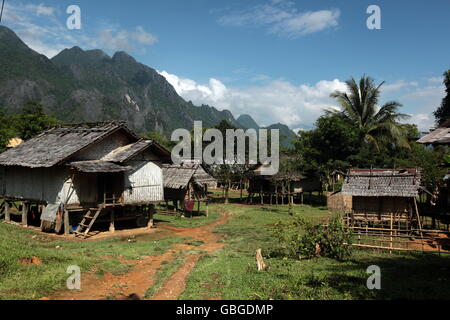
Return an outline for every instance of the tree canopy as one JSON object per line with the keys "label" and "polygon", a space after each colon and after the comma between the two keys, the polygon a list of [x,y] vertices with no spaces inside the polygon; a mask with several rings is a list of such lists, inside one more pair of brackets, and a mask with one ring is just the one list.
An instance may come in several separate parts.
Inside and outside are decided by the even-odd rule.
{"label": "tree canopy", "polygon": [[438,125],[440,125],[450,118],[450,69],[444,73],[444,82],[443,82],[446,88],[446,95],[443,99],[441,105],[434,113],[435,118]]}
{"label": "tree canopy", "polygon": [[7,114],[4,109],[0,108],[0,152],[5,151],[7,144],[11,138],[18,137],[24,140],[27,140],[33,137],[39,133],[52,127],[58,124],[58,120],[53,116],[47,113],[42,105],[35,102],[29,102],[16,114]]}
{"label": "tree canopy", "polygon": [[380,93],[380,89],[384,82],[376,85],[373,79],[369,77],[364,76],[360,78],[359,83],[353,78],[346,81],[348,93],[337,91],[331,94],[331,97],[336,99],[340,106],[340,110],[331,109],[327,112],[334,114],[348,122],[357,131],[359,138],[364,140],[369,143],[378,151],[380,151],[380,145],[389,141],[400,146],[409,147],[401,132],[401,126],[399,121],[408,117],[406,114],[399,113],[398,110],[402,105],[396,101],[389,101],[380,107],[378,106]]}

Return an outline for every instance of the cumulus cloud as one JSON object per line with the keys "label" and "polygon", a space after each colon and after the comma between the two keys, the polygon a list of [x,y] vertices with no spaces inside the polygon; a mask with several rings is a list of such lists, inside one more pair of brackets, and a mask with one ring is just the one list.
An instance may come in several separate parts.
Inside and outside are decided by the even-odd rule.
{"label": "cumulus cloud", "polygon": [[[250,114],[260,126],[279,122],[288,125],[296,131],[310,129],[318,117],[323,114],[323,109],[338,108],[336,101],[328,96],[335,91],[346,91],[346,84],[338,79],[332,80],[323,80],[313,84],[306,84],[296,85],[288,81],[281,79],[274,80],[269,78],[262,82],[255,82],[250,78],[251,87],[237,87],[227,86],[219,80],[211,78],[207,84],[200,84],[191,79],[179,77],[166,71],[160,72],[183,98],[197,105],[208,104],[221,110],[228,109],[236,116],[243,114]],[[423,83],[412,81],[399,80],[382,86],[382,96],[380,104],[390,100],[397,100],[405,106],[400,111],[411,116],[403,122],[416,124],[420,130],[426,131],[434,126],[433,112],[440,104],[445,92],[443,85],[433,86],[427,85],[427,80]]]}
{"label": "cumulus cloud", "polygon": [[218,19],[218,23],[225,26],[235,26],[239,27],[246,26],[251,26],[264,27],[270,33],[293,38],[321,31],[330,28],[338,26],[338,20],[340,16],[340,10],[336,9],[299,12],[292,2],[278,0],[265,4],[252,6],[245,9],[228,13],[222,16]]}
{"label": "cumulus cloud", "polygon": [[208,84],[199,84],[192,79],[182,78],[167,72],[160,72],[183,98],[192,101],[195,105],[208,104],[221,109],[228,109],[236,115],[243,114],[250,114],[260,125],[280,122],[295,128],[310,127],[317,117],[321,115],[324,108],[336,107],[335,103],[328,95],[337,90],[346,91],[345,83],[336,79],[331,81],[322,80],[313,85],[305,84],[297,86],[285,80],[272,80],[260,86],[254,86],[243,88],[227,87],[221,81],[211,78]]}

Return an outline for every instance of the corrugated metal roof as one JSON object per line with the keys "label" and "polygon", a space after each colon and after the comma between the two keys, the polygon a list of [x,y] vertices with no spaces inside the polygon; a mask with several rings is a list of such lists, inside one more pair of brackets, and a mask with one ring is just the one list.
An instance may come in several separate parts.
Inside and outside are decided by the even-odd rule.
{"label": "corrugated metal roof", "polygon": [[350,169],[345,179],[342,189],[342,193],[347,195],[369,197],[376,197],[380,196],[391,197],[414,197],[418,195],[418,191],[420,187],[421,178],[419,170],[413,169],[396,170],[392,169]]}

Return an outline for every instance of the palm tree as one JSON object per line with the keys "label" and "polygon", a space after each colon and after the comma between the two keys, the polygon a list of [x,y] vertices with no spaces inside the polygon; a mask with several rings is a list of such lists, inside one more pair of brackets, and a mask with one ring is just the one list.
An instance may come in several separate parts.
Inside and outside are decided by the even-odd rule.
{"label": "palm tree", "polygon": [[331,109],[327,110],[327,114],[332,114],[340,117],[350,122],[359,132],[362,139],[374,146],[377,151],[380,151],[381,142],[394,143],[395,145],[409,148],[409,144],[402,133],[402,126],[398,121],[407,118],[410,116],[398,112],[398,108],[403,105],[395,101],[386,102],[383,106],[378,107],[378,102],[380,94],[380,87],[385,83],[383,82],[377,86],[372,78],[364,76],[359,80],[359,87],[354,77],[346,81],[348,93],[337,91],[329,95],[337,100],[340,106],[341,110]]}

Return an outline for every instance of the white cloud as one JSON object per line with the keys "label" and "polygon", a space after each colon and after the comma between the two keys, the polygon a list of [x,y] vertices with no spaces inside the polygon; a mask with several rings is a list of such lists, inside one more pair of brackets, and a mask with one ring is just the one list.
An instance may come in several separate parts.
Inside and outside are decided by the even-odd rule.
{"label": "white cloud", "polygon": [[98,37],[92,40],[93,43],[91,45],[99,47],[105,49],[115,51],[123,51],[134,52],[136,49],[136,44],[145,45],[149,45],[153,44],[157,42],[157,38],[151,34],[147,32],[141,27],[137,27],[135,31],[120,30],[110,29],[104,29],[98,32]]}
{"label": "white cloud", "polygon": [[234,114],[250,114],[260,124],[270,124],[280,122],[292,127],[309,127],[323,112],[324,108],[334,107],[335,103],[328,95],[337,90],[346,91],[345,83],[338,80],[329,81],[323,80],[313,85],[304,84],[297,86],[285,80],[273,80],[261,86],[255,86],[244,88],[238,88],[228,87],[218,80],[212,78],[207,85],[199,84],[193,80],[179,77],[165,71],[160,72],[183,98],[192,101],[195,105],[208,104],[221,109],[228,109]]}
{"label": "white cloud", "polygon": [[416,114],[410,114],[410,118],[406,121],[405,122],[407,123],[416,124],[418,127],[420,131],[426,132],[435,126],[433,115],[429,113],[418,113]]}
{"label": "white cloud", "polygon": [[266,28],[268,33],[286,36],[290,38],[294,38],[338,26],[338,20],[340,16],[340,9],[335,9],[314,11],[300,12],[295,8],[293,3],[282,0],[277,0],[266,4],[253,6],[243,10],[232,12],[222,16],[218,20],[219,24],[227,26],[235,26],[239,27],[246,26],[261,26]]}
{"label": "white cloud", "polygon": [[[191,100],[195,105],[208,104],[221,110],[228,109],[235,115],[250,114],[259,125],[281,122],[297,130],[311,128],[317,118],[323,114],[323,110],[327,108],[338,108],[337,102],[328,96],[336,90],[346,91],[345,83],[337,79],[331,81],[323,80],[313,84],[306,84],[296,85],[282,79],[259,82],[252,86],[239,88],[228,86],[216,79],[210,79],[208,84],[200,84],[191,79],[178,77],[165,71],[160,72],[185,100]],[[445,92],[443,85],[429,86],[413,81],[398,80],[391,84],[387,84],[382,87],[382,97],[380,103],[384,103],[388,100],[397,100],[405,106],[399,111],[409,114],[411,117],[403,122],[416,124],[420,130],[426,131],[434,126],[433,112],[440,104]]]}
{"label": "white cloud", "polygon": [[443,83],[444,78],[442,77],[430,77],[432,78],[427,78],[426,80],[431,83],[438,84]]}
{"label": "white cloud", "polygon": [[404,80],[399,80],[397,81],[392,83],[384,84],[381,88],[383,93],[388,93],[398,91],[402,89],[413,87],[417,87],[419,83],[414,81],[408,82]]}
{"label": "white cloud", "polygon": [[21,2],[9,3],[5,6],[4,19],[5,25],[12,28],[27,45],[34,50],[51,58],[65,48],[79,46],[88,49],[97,48],[112,51],[127,51],[131,53],[153,44],[157,42],[157,37],[148,32],[140,25],[133,30],[126,30],[116,26],[105,28],[97,32],[87,33],[84,29],[76,32],[67,29],[65,25],[66,16],[57,16],[58,12],[55,8],[46,6],[42,4],[37,5],[25,4]]}
{"label": "white cloud", "polygon": [[28,8],[36,12],[34,13],[38,16],[44,15],[45,16],[53,16],[55,11],[55,8],[45,6],[42,3],[38,5],[27,5],[27,9]]}

